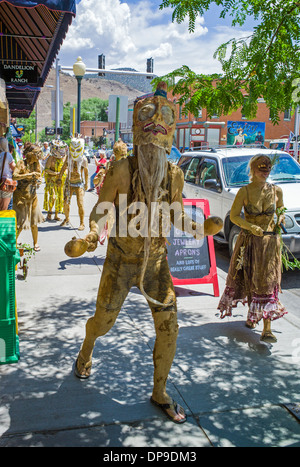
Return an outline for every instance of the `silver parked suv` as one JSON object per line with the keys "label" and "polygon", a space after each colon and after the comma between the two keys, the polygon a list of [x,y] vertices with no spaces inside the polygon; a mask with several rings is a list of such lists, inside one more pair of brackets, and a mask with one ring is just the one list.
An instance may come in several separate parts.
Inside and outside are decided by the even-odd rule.
{"label": "silver parked suv", "polygon": [[222,217],[224,223],[223,230],[214,238],[219,241],[228,243],[231,256],[240,228],[230,222],[230,210],[236,194],[240,187],[249,183],[249,162],[252,157],[258,154],[264,154],[276,158],[275,163],[269,176],[268,181],[280,186],[283,191],[284,204],[287,209],[286,214],[286,233],[282,236],[285,244],[295,257],[300,257],[300,166],[292,156],[285,152],[255,147],[224,147],[195,151],[190,151],[183,153],[178,163],[184,173],[185,180],[183,194],[184,198],[203,198],[209,201],[211,215]]}

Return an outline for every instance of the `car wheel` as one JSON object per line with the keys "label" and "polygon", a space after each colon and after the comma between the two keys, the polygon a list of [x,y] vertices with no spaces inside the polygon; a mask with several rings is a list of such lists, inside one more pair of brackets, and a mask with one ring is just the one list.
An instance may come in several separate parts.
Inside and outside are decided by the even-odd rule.
{"label": "car wheel", "polygon": [[229,253],[231,257],[232,255],[236,244],[237,238],[241,230],[239,226],[234,225],[231,229],[229,235]]}

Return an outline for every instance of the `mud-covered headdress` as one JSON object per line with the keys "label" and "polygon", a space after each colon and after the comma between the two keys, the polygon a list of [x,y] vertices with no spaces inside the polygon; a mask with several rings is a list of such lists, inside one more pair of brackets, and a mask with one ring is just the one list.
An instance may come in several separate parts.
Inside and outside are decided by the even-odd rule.
{"label": "mud-covered headdress", "polygon": [[37,161],[41,159],[43,155],[42,149],[41,148],[38,144],[34,144],[27,142],[26,144],[25,142],[23,154],[25,159],[26,159],[29,164]]}
{"label": "mud-covered headdress", "polygon": [[171,151],[173,138],[176,127],[176,108],[174,103],[167,99],[167,85],[163,82],[159,82],[153,96],[137,101],[134,108],[133,117],[133,145],[143,145],[151,143],[165,149],[169,154]]}
{"label": "mud-covered headdress", "polygon": [[82,157],[84,153],[84,140],[85,139],[77,137],[79,138],[72,138],[70,144],[70,154],[72,158],[74,161],[81,160]]}
{"label": "mud-covered headdress", "polygon": [[113,148],[113,152],[115,156],[115,160],[119,160],[127,156],[127,144],[120,139],[114,144]]}
{"label": "mud-covered headdress", "polygon": [[60,140],[53,140],[51,143],[51,154],[55,156],[57,158],[62,159],[67,153],[67,145],[64,141]]}

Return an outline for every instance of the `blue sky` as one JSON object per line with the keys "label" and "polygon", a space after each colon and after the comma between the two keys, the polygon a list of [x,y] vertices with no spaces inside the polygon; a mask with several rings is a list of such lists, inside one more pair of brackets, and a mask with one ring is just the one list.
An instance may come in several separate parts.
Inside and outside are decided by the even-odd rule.
{"label": "blue sky", "polygon": [[188,33],[187,21],[181,24],[172,23],[172,9],[159,10],[160,0],[77,0],[77,14],[69,30],[58,57],[61,65],[70,66],[75,62],[77,57],[81,56],[87,67],[96,68],[98,63],[98,55],[104,53],[106,60],[106,68],[110,69],[128,66],[142,72],[146,71],[146,59],[152,57],[154,61],[154,71],[158,76],[169,72],[182,65],[186,65],[198,73],[212,73],[221,71],[220,65],[217,60],[213,59],[213,53],[219,45],[233,37],[239,38],[250,35],[253,25],[250,21],[245,28],[232,28],[230,18],[223,20],[219,18],[217,6],[202,17],[198,18],[196,28],[193,34]]}

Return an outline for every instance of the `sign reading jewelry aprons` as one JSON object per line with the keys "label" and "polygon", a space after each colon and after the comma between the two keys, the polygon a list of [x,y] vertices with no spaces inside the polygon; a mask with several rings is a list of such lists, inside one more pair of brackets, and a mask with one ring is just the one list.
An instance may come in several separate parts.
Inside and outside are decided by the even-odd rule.
{"label": "sign reading jewelry aprons", "polygon": [[4,79],[7,84],[18,84],[22,85],[31,84],[36,84],[38,79],[37,69],[36,65],[28,64],[29,65],[23,64],[9,64],[0,64],[0,75],[2,79]]}
{"label": "sign reading jewelry aprons", "polygon": [[[172,226],[170,233],[168,237],[167,254],[170,271],[174,285],[208,284],[212,283],[214,291],[214,296],[219,296],[219,288],[213,239],[213,237],[209,236],[199,240],[194,239],[190,234],[184,233]],[[202,224],[206,218],[210,216],[209,202],[205,199],[188,199],[184,198],[183,202],[185,213],[195,221]]]}

